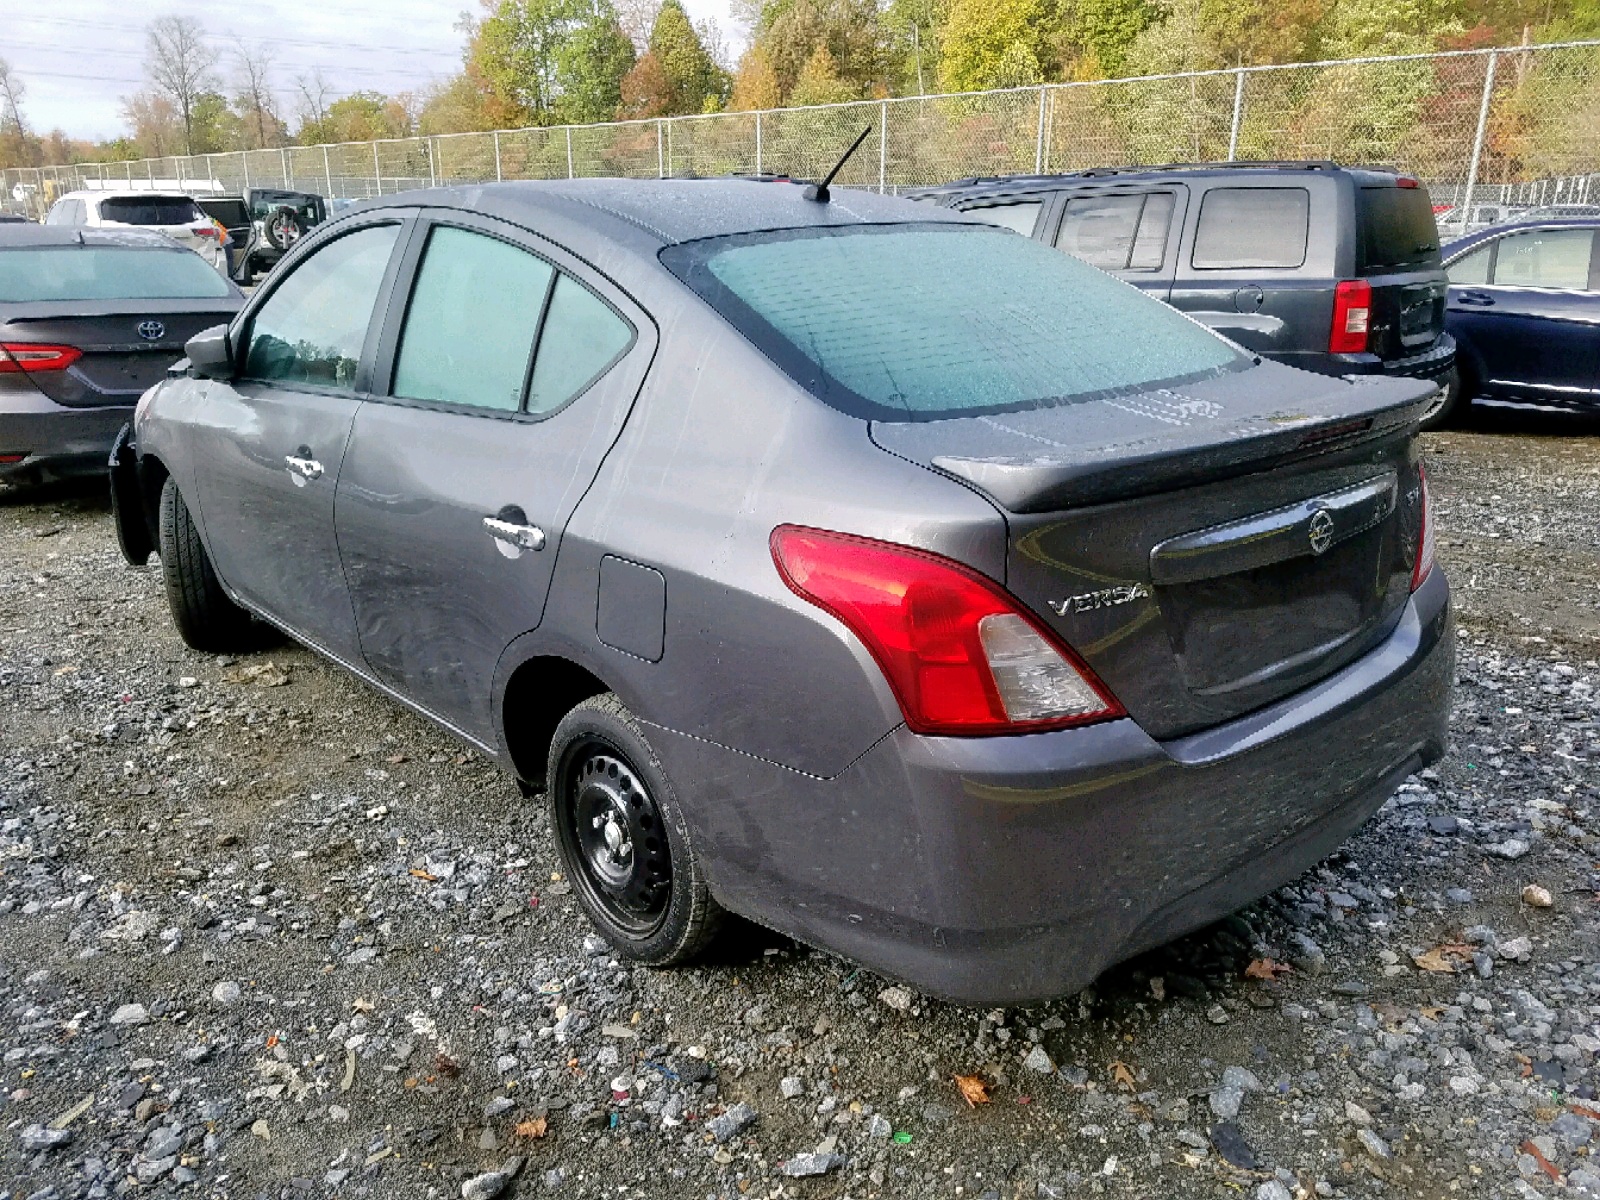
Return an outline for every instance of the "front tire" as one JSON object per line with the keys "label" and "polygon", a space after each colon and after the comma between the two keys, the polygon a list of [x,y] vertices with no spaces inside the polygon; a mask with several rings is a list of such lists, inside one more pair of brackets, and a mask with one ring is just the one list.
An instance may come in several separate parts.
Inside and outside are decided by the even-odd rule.
{"label": "front tire", "polygon": [[1432,431],[1446,428],[1455,421],[1465,404],[1470,404],[1470,398],[1464,401],[1464,380],[1459,368],[1454,367],[1441,379],[1444,397],[1425,413],[1420,424],[1421,431]]}
{"label": "front tire", "polygon": [[712,942],[725,914],[709,892],[702,867],[690,846],[676,792],[634,718],[614,694],[607,693],[581,702],[561,720],[552,739],[547,770],[549,809],[559,852],[574,892],[597,931],[624,957],[653,966],[671,966],[692,960]]}
{"label": "front tire", "polygon": [[160,498],[158,539],[163,581],[170,611],[183,641],[193,649],[208,653],[231,653],[257,649],[263,641],[261,628],[244,609],[235,604],[223,590],[201,540],[191,514],[172,478],[165,480]]}

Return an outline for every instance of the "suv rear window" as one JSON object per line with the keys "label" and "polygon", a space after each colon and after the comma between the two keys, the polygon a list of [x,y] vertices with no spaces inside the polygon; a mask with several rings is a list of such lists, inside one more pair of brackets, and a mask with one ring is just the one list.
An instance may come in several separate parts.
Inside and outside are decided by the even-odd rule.
{"label": "suv rear window", "polygon": [[1434,265],[1440,262],[1438,229],[1428,193],[1420,187],[1365,187],[1358,190],[1361,271],[1421,264]]}
{"label": "suv rear window", "polygon": [[99,211],[102,219],[125,224],[143,226],[169,226],[186,225],[200,219],[202,215],[193,199],[180,196],[107,197],[99,202]]}
{"label": "suv rear window", "polygon": [[975,226],[911,224],[779,231],[703,240],[667,247],[660,260],[804,387],[830,406],[858,417],[903,422],[1035,409],[1178,385],[1249,367],[1251,360],[1211,332],[1126,283],[1033,240]]}
{"label": "suv rear window", "polygon": [[38,302],[64,300],[144,300],[190,298],[225,298],[231,293],[227,281],[198,255],[183,249],[71,245],[0,250],[0,302]]}
{"label": "suv rear window", "polygon": [[1294,268],[1305,263],[1309,225],[1309,192],[1303,188],[1213,188],[1203,197],[1191,263],[1195,269],[1264,268]]}

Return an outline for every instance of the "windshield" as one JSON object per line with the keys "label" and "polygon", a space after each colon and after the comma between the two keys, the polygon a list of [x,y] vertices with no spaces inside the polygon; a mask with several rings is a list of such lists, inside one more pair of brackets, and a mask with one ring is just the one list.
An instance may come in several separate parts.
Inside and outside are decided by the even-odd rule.
{"label": "windshield", "polygon": [[680,244],[663,250],[661,261],[795,379],[828,405],[860,417],[892,421],[917,421],[1032,409],[1187,383],[1251,365],[1251,360],[1218,336],[1134,288],[1076,259],[1014,233],[978,226],[912,224],[771,232]]}
{"label": "windshield", "polygon": [[0,302],[41,302],[65,300],[224,298],[231,294],[227,283],[217,271],[191,251],[179,249],[68,245],[0,250]]}
{"label": "windshield", "polygon": [[101,200],[99,206],[102,219],[119,223],[140,226],[172,226],[189,224],[203,217],[193,199],[180,196],[142,196],[138,197],[112,197]]}

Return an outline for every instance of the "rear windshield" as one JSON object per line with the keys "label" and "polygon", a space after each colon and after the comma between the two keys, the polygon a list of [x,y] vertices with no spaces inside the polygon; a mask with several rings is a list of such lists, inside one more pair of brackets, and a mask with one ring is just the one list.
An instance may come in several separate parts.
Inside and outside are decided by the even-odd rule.
{"label": "rear windshield", "polygon": [[1438,229],[1428,193],[1421,187],[1368,187],[1360,189],[1360,230],[1363,271],[1402,266],[1436,264],[1440,262]]}
{"label": "rear windshield", "polygon": [[661,261],[803,386],[834,408],[871,420],[918,421],[1040,408],[1187,383],[1251,365],[1251,360],[1211,332],[1135,288],[1033,240],[982,227],[912,224],[771,232],[687,243],[664,249]]}
{"label": "rear windshield", "polygon": [[250,224],[250,215],[244,202],[240,200],[202,200],[198,202],[204,212],[228,227],[238,227]]}
{"label": "rear windshield", "polygon": [[180,249],[140,249],[105,246],[59,246],[0,250],[0,302],[41,302],[67,300],[222,298],[230,294],[228,284],[219,273],[193,252]]}
{"label": "rear windshield", "polygon": [[102,219],[125,224],[144,226],[170,226],[190,224],[201,217],[198,207],[192,198],[178,196],[108,197],[100,201],[99,208]]}

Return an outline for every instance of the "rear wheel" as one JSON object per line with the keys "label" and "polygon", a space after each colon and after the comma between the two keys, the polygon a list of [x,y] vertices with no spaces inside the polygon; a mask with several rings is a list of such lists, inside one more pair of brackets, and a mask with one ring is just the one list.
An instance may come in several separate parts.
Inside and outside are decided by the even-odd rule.
{"label": "rear wheel", "polygon": [[614,694],[607,693],[579,703],[559,724],[552,741],[547,772],[551,816],[561,857],[575,894],[598,931],[622,956],[657,967],[690,961],[710,943],[722,922],[723,911],[710,894],[700,865],[690,846],[675,791],[635,720]]}
{"label": "rear wheel", "polygon": [[1458,368],[1453,367],[1440,381],[1442,387],[1422,417],[1420,428],[1425,431],[1445,428],[1455,420],[1464,404],[1463,397],[1463,378]]}
{"label": "rear wheel", "polygon": [[264,222],[264,232],[269,243],[278,251],[288,251],[305,232],[305,227],[294,208],[287,206],[282,206],[270,213]]}
{"label": "rear wheel", "polygon": [[240,652],[256,649],[266,641],[265,628],[231,600],[222,589],[190,513],[172,478],[165,480],[160,498],[158,539],[162,574],[169,607],[183,641],[193,649],[210,653]]}

